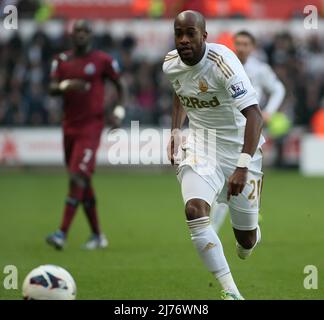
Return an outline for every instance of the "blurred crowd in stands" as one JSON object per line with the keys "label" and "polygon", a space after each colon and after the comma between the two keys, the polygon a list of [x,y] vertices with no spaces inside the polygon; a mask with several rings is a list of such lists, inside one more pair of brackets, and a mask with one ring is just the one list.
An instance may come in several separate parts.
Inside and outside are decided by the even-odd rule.
{"label": "blurred crowd in stands", "polygon": [[[49,74],[53,55],[68,48],[68,40],[66,35],[51,40],[39,30],[27,41],[23,41],[18,33],[7,41],[0,43],[0,126],[56,126],[60,124],[62,113],[61,99],[48,96]],[[286,87],[287,94],[282,107],[283,111],[287,113],[296,125],[307,127],[314,112],[324,105],[324,41],[315,35],[303,40],[298,39],[287,33],[282,33],[274,36],[258,39],[258,49],[256,53],[260,58],[269,62]],[[108,34],[94,37],[94,46],[103,50],[118,60],[121,68],[122,78],[126,88],[126,97],[125,106],[128,114],[124,120],[124,125],[129,125],[129,120],[140,120],[142,124],[169,127],[171,119],[172,91],[162,72],[162,61],[149,62],[135,59],[133,53],[137,43],[133,37],[127,36],[121,39],[116,39]],[[107,113],[111,112],[116,102],[116,96],[111,86],[107,84],[106,97]]]}

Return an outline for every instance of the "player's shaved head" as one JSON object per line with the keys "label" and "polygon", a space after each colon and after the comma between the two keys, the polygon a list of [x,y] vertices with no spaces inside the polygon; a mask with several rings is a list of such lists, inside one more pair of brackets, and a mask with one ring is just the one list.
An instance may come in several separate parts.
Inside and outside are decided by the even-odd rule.
{"label": "player's shaved head", "polygon": [[191,10],[187,10],[180,13],[179,13],[174,22],[174,26],[175,28],[177,24],[181,24],[181,25],[185,24],[189,25],[193,25],[199,28],[202,32],[206,32],[206,24],[205,19],[203,15],[197,11]]}
{"label": "player's shaved head", "polygon": [[74,32],[81,29],[88,32],[91,32],[92,28],[91,27],[91,23],[87,20],[83,19],[79,19],[78,21],[77,19],[73,25],[73,32]]}
{"label": "player's shaved head", "polygon": [[179,54],[181,59],[185,64],[189,65],[193,65],[199,62],[203,55],[205,51],[205,41],[207,37],[205,17],[200,13],[196,11],[190,10],[179,13],[174,22],[174,28],[175,40],[176,48]]}
{"label": "player's shaved head", "polygon": [[92,30],[90,22],[88,20],[80,19],[75,22],[73,26],[72,37],[73,44],[75,49],[76,54],[83,54],[89,51],[90,49]]}

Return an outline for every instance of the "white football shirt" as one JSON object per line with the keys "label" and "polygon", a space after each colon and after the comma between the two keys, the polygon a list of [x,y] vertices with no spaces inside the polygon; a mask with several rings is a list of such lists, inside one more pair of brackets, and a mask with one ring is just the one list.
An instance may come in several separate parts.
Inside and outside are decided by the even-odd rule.
{"label": "white football shirt", "polygon": [[[285,95],[285,89],[283,85],[274,72],[268,64],[259,60],[253,56],[249,56],[247,60],[244,65],[244,68],[252,84],[256,91],[258,99],[259,100],[261,109],[265,111],[270,114],[272,114],[278,110],[282,103]],[[265,102],[267,98],[267,102]]]}
{"label": "white football shirt", "polygon": [[[189,128],[196,132],[199,129],[213,129],[208,132],[208,140],[216,140],[217,152],[221,151],[222,157],[236,160],[243,147],[246,119],[241,112],[243,109],[252,105],[258,104],[257,95],[242,65],[239,60],[233,52],[225,46],[218,44],[210,43],[206,43],[206,49],[203,58],[195,66],[189,66],[183,63],[176,49],[170,52],[166,56],[163,66],[163,70],[170,81],[186,112],[189,119]],[[191,143],[202,143],[207,139],[201,136]],[[261,135],[259,143],[259,147],[264,143],[264,139]]]}

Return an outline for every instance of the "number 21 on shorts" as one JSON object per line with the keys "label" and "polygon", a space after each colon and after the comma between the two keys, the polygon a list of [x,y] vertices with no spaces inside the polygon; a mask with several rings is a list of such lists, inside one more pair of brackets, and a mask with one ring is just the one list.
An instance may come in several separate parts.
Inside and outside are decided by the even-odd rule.
{"label": "number 21 on shorts", "polygon": [[262,178],[257,180],[253,179],[250,180],[249,183],[252,187],[252,191],[249,193],[248,198],[248,199],[253,201],[254,200],[257,198],[260,199],[261,192],[262,190],[263,180]]}

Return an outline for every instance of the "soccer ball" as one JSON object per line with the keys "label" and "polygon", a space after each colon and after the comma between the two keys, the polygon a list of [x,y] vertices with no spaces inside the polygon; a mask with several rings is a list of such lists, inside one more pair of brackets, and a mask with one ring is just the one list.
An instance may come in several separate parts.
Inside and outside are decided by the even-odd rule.
{"label": "soccer ball", "polygon": [[74,300],[76,297],[76,285],[74,280],[70,273],[64,269],[58,266],[54,265],[41,265],[30,272],[26,277],[23,283],[22,292],[24,300]]}

